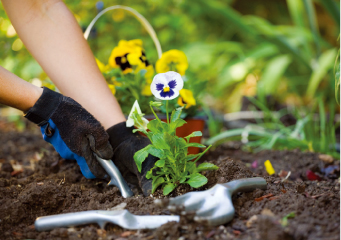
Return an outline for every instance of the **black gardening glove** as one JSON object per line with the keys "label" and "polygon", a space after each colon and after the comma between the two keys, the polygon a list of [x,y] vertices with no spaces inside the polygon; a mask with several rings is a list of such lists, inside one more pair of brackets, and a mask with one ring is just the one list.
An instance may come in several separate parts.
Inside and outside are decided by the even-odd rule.
{"label": "black gardening glove", "polygon": [[93,154],[94,151],[100,157],[104,159],[111,159],[113,152],[112,148],[108,140],[109,137],[100,123],[86,110],[82,106],[72,99],[64,96],[45,87],[42,94],[35,104],[25,115],[26,118],[41,127],[44,140],[51,143],[59,154],[64,158],[77,160],[79,166],[83,175],[87,178],[103,178],[107,175],[105,171],[100,165]]}
{"label": "black gardening glove", "polygon": [[130,183],[137,185],[138,183],[145,197],[151,195],[152,183],[152,179],[146,179],[145,175],[154,165],[158,159],[152,155],[148,155],[146,159],[142,164],[142,169],[140,173],[138,170],[136,164],[133,157],[136,152],[150,144],[150,140],[146,137],[141,135],[138,133],[133,133],[132,131],[135,127],[126,127],[126,122],[121,122],[108,129],[107,132],[109,135],[109,140],[114,150],[114,154],[112,159],[115,165],[117,166],[125,180]]}

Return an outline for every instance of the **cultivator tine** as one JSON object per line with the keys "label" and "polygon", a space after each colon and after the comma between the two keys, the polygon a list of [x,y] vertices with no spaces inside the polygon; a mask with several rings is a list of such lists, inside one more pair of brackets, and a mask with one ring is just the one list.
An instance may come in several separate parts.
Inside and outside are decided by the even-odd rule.
{"label": "cultivator tine", "polygon": [[110,160],[106,160],[101,158],[96,154],[94,153],[95,156],[98,161],[108,174],[109,175],[111,179],[108,185],[113,185],[119,188],[120,191],[122,195],[122,197],[126,198],[130,197],[134,195],[133,193],[126,182],[122,176],[120,172],[113,162]]}

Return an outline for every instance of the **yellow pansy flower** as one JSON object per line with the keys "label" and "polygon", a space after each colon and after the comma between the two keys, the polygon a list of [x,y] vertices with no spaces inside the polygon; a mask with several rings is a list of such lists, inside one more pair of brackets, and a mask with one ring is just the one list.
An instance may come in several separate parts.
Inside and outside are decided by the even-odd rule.
{"label": "yellow pansy flower", "polygon": [[179,73],[180,75],[184,75],[188,67],[188,63],[186,55],[182,51],[174,49],[166,52],[162,54],[161,58],[156,62],[156,71],[159,73],[164,73],[170,71],[175,71]]}
{"label": "yellow pansy flower", "polygon": [[178,99],[178,103],[180,106],[184,106],[186,103],[186,109],[191,108],[189,107],[194,106],[196,105],[196,101],[193,95],[192,91],[191,91],[187,89],[182,89],[178,92],[180,93],[180,97]]}
{"label": "yellow pansy flower", "polygon": [[108,84],[108,86],[111,91],[114,96],[116,92],[116,90],[115,85],[111,84]]}
{"label": "yellow pansy flower", "polygon": [[[114,68],[116,68],[120,67],[124,74],[131,72],[132,72],[132,65],[137,65],[142,64],[141,60],[139,64],[139,58],[143,56],[144,52],[142,46],[142,42],[139,38],[134,40],[127,41],[125,40],[121,40],[118,45],[118,46],[114,48],[109,58],[109,65]],[[129,62],[132,61],[134,62]]]}

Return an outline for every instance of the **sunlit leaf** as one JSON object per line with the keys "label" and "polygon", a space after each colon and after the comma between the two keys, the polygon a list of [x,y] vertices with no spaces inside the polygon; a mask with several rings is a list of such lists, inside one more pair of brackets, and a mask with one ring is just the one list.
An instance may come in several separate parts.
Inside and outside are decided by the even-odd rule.
{"label": "sunlit leaf", "polygon": [[202,186],[206,184],[208,180],[207,179],[206,177],[199,173],[196,173],[192,175],[189,180],[186,181],[186,183],[187,183],[192,187],[197,188]]}

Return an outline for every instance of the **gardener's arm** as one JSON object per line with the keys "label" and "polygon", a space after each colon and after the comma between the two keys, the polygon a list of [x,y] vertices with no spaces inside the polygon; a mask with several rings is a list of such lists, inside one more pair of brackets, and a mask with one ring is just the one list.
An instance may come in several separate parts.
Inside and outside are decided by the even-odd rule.
{"label": "gardener's arm", "polygon": [[0,103],[13,107],[25,112],[31,108],[39,98],[43,91],[43,89],[35,86],[21,79],[12,73],[0,66]]}
{"label": "gardener's arm", "polygon": [[80,28],[72,14],[61,0],[2,0],[3,5],[13,25],[24,44],[58,88],[62,93],[74,99],[78,102],[98,119],[106,129],[120,122],[125,121],[125,118],[115,98],[110,91],[101,73],[98,68],[92,53],[84,37]]}

